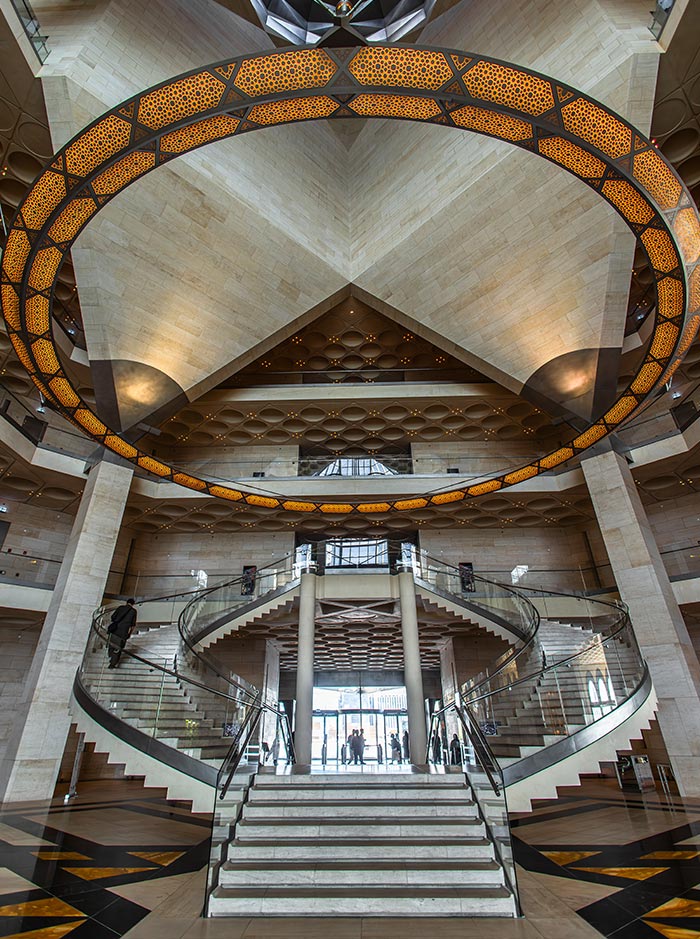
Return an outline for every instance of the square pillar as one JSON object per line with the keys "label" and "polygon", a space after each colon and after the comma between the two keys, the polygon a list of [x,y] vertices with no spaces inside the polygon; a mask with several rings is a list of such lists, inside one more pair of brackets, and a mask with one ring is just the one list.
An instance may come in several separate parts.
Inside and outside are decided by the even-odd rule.
{"label": "square pillar", "polygon": [[624,457],[611,450],[583,459],[581,464],[620,595],[629,608],[631,621],[642,652],[648,664],[658,698],[658,719],[681,794],[685,796],[700,796],[700,667],[632,475]]}
{"label": "square pillar", "polygon": [[103,461],[95,466],[89,473],[30,670],[27,675],[14,729],[0,771],[0,800],[8,802],[52,799],[71,722],[69,707],[75,675],[81,662],[90,631],[93,611],[101,604],[133,474],[131,466]]}

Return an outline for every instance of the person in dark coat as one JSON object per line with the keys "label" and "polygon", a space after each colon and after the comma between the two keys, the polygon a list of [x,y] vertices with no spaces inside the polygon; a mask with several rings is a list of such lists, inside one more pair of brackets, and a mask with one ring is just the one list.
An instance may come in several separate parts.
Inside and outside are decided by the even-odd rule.
{"label": "person in dark coat", "polygon": [[132,597],[123,605],[119,607],[113,612],[108,630],[109,636],[109,645],[108,650],[110,663],[108,668],[113,669],[117,667],[127,640],[131,635],[136,624],[137,616],[135,608],[135,601]]}
{"label": "person in dark coat", "polygon": [[459,765],[462,761],[462,750],[460,741],[457,734],[455,732],[450,742],[450,760],[452,765]]}
{"label": "person in dark coat", "polygon": [[392,733],[390,737],[391,757],[392,757],[391,761],[393,764],[396,760],[400,765],[402,761],[401,756],[401,744],[397,735]]}
{"label": "person in dark coat", "polygon": [[410,753],[409,738],[409,734],[407,729],[405,729],[402,736],[403,755],[406,762],[410,762]]}

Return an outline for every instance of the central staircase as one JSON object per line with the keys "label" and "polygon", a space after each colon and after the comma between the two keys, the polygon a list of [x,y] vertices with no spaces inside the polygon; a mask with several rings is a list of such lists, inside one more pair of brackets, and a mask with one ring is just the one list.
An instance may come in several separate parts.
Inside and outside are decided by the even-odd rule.
{"label": "central staircase", "polygon": [[462,773],[440,775],[416,772],[385,775],[357,774],[257,774],[228,840],[223,845],[217,880],[209,899],[209,916],[516,916],[515,900],[493,841]]}

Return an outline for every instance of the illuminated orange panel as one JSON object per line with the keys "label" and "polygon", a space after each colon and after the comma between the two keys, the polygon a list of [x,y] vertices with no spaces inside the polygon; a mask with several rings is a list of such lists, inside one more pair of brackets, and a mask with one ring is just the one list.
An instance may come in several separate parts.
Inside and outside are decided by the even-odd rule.
{"label": "illuminated orange panel", "polygon": [[234,133],[240,124],[240,120],[228,115],[221,115],[208,118],[171,133],[164,134],[160,141],[160,148],[162,152],[168,152],[181,153],[208,142],[228,136]]}
{"label": "illuminated orange panel", "polygon": [[110,195],[119,191],[139,176],[147,172],[155,166],[155,153],[136,151],[118,161],[95,178],[91,184],[97,195]]}
{"label": "illuminated orange panel", "polygon": [[605,169],[603,161],[592,155],[575,144],[561,137],[551,137],[540,140],[538,145],[540,153],[563,166],[581,178],[590,179],[596,179],[601,177]]}
{"label": "illuminated orange panel", "polygon": [[81,408],[75,412],[74,419],[90,433],[99,436],[104,435],[107,431],[106,425],[102,422],[90,411],[85,408]]}
{"label": "illuminated orange panel", "polygon": [[504,479],[505,484],[512,485],[537,475],[538,471],[538,467],[535,465],[531,465],[519,469],[506,475]]}
{"label": "illuminated orange panel", "polygon": [[500,480],[495,479],[469,487],[467,491],[469,496],[476,496],[500,489],[502,484]]}
{"label": "illuminated orange panel", "polygon": [[169,475],[171,471],[170,467],[151,457],[145,456],[141,456],[138,460],[138,465],[147,470],[162,477]]}
{"label": "illuminated orange panel", "polygon": [[627,154],[631,149],[632,130],[593,102],[578,98],[575,101],[562,107],[562,116],[567,130],[585,140],[614,159]]}
{"label": "illuminated orange panel", "polygon": [[92,199],[84,198],[73,199],[60,214],[49,230],[49,235],[55,242],[65,242],[73,239],[97,210],[98,206]]}
{"label": "illuminated orange panel", "polygon": [[21,327],[19,307],[19,298],[15,288],[8,284],[2,284],[0,291],[0,296],[2,304],[2,311],[7,324],[13,329],[18,329]]}
{"label": "illuminated orange panel", "polygon": [[645,394],[653,388],[663,371],[663,367],[655,362],[650,362],[643,365],[638,374],[630,386],[631,390],[636,394]]}
{"label": "illuminated orange panel", "polygon": [[128,145],[131,133],[131,124],[116,115],[111,114],[81,133],[77,140],[70,144],[65,152],[65,163],[67,172],[75,176],[85,176]]}
{"label": "illuminated orange panel", "polygon": [[249,504],[269,508],[273,508],[280,505],[280,500],[278,499],[251,494],[245,497],[245,501]]}
{"label": "illuminated orange panel", "polygon": [[64,177],[52,171],[45,171],[33,186],[21,208],[22,213],[27,227],[33,229],[39,229],[66,195]]}
{"label": "illuminated orange panel", "polygon": [[257,57],[243,62],[235,79],[235,85],[247,95],[254,97],[276,92],[325,86],[337,71],[336,66],[324,50],[316,49],[306,49]]}
{"label": "illuminated orange panel", "polygon": [[25,369],[32,375],[36,372],[34,365],[29,355],[27,348],[21,338],[15,334],[11,334],[10,339],[16,354]]}
{"label": "illuminated orange panel", "polygon": [[205,70],[194,75],[180,79],[144,95],[139,102],[138,111],[138,120],[145,126],[155,130],[216,107],[220,101],[226,86],[223,81]]}
{"label": "illuminated orange panel", "polygon": [[39,295],[34,295],[27,300],[25,306],[25,318],[27,331],[32,333],[39,334],[46,333],[49,329],[50,320],[49,313],[49,300],[45,296]]}
{"label": "illuminated orange panel", "polygon": [[670,322],[662,322],[657,327],[653,335],[653,340],[649,350],[649,354],[657,358],[668,358],[672,353],[679,336],[679,328]]}
{"label": "illuminated orange panel", "polygon": [[679,200],[682,190],[681,185],[665,162],[655,150],[649,150],[635,156],[633,162],[633,174],[652,196],[662,209],[669,209],[675,207]]}
{"label": "illuminated orange panel", "polygon": [[615,425],[619,423],[631,413],[637,405],[637,401],[635,397],[628,395],[623,397],[612,406],[604,416],[604,420],[610,425]]}
{"label": "illuminated orange panel", "polygon": [[378,513],[390,511],[390,504],[385,502],[381,502],[379,503],[362,503],[357,505],[358,512],[367,513]]}
{"label": "illuminated orange panel", "polygon": [[44,290],[49,288],[52,284],[63,258],[62,254],[58,248],[52,247],[38,251],[32,263],[28,278],[28,282],[30,286],[37,290]]}
{"label": "illuminated orange panel", "polygon": [[175,473],[173,476],[173,481],[179,484],[195,490],[202,490],[206,489],[206,482],[203,480],[184,473]]}
{"label": "illuminated orange panel", "polygon": [[582,449],[591,445],[606,435],[607,431],[603,424],[596,424],[589,428],[573,440],[572,445],[578,449]]}
{"label": "illuminated orange panel", "polygon": [[313,96],[302,98],[292,98],[285,101],[272,102],[258,105],[252,108],[249,116],[250,120],[263,125],[272,125],[287,122],[326,118],[339,108],[338,103],[328,96]]}
{"label": "illuminated orange panel", "polygon": [[570,459],[573,455],[573,449],[570,447],[563,447],[543,457],[539,460],[540,466],[545,469],[550,469],[563,463]]}
{"label": "illuminated orange panel", "polygon": [[632,222],[646,224],[654,217],[655,211],[647,200],[642,196],[627,182],[623,180],[607,180],[602,187],[603,195],[618,209],[623,216]]}
{"label": "illuminated orange panel", "polygon": [[348,108],[363,116],[404,118],[416,120],[426,120],[436,116],[441,113],[440,106],[433,99],[414,96],[370,94],[359,95],[354,101],[348,103]]}
{"label": "illuminated orange panel", "polygon": [[518,118],[472,106],[466,106],[451,113],[450,117],[457,126],[493,135],[511,141],[520,141],[531,138],[533,134],[533,129],[531,124]]}
{"label": "illuminated orange panel", "polygon": [[28,257],[30,252],[30,244],[26,232],[14,229],[10,231],[7,239],[2,259],[2,266],[9,279],[16,282],[20,280]]}
{"label": "illuminated orange panel", "polygon": [[657,284],[658,298],[658,311],[661,316],[670,318],[680,315],[683,311],[683,288],[680,281],[670,277],[666,277]]}
{"label": "illuminated orange panel", "polygon": [[136,457],[139,451],[131,444],[114,435],[108,435],[105,439],[105,445],[115,452],[128,459],[132,459]]}
{"label": "illuminated orange panel", "polygon": [[662,272],[668,272],[676,268],[679,264],[678,255],[668,234],[662,230],[648,229],[639,237],[646,249],[653,267]]}
{"label": "illuminated orange panel", "polygon": [[48,383],[54,394],[56,399],[64,405],[68,407],[77,407],[80,403],[80,399],[67,379],[59,377],[55,377]]}
{"label": "illuminated orange panel", "polygon": [[231,501],[238,501],[244,497],[241,492],[230,488],[217,485],[209,486],[209,490],[211,494]]}
{"label": "illuminated orange panel", "polygon": [[60,370],[60,365],[58,361],[53,343],[45,339],[39,339],[32,343],[31,348],[36,362],[40,370],[46,373],[52,374]]}
{"label": "illuminated orange panel", "polygon": [[345,514],[351,512],[353,507],[351,504],[335,503],[324,503],[319,506],[321,512],[329,514]]}
{"label": "illuminated orange panel", "polygon": [[313,512],[317,506],[311,502],[303,502],[290,500],[282,503],[282,506],[285,510],[299,512]]}
{"label": "illuminated orange panel", "polygon": [[433,504],[446,504],[463,500],[466,494],[464,490],[457,490],[451,492],[443,493],[432,496],[430,500]]}
{"label": "illuminated orange panel", "polygon": [[499,104],[526,114],[538,116],[554,107],[554,98],[551,84],[545,79],[522,72],[517,69],[491,62],[480,61],[462,76],[465,86],[473,97]]}
{"label": "illuminated orange panel", "polygon": [[673,228],[686,264],[694,264],[700,257],[700,224],[695,208],[687,208],[678,212],[673,224]]}
{"label": "illuminated orange panel", "polygon": [[424,508],[428,504],[428,500],[424,498],[416,498],[414,499],[410,499],[398,501],[394,503],[394,508],[399,511],[401,511]]}
{"label": "illuminated orange panel", "polygon": [[389,87],[404,87],[437,90],[453,76],[452,70],[443,53],[435,51],[376,46],[368,46],[360,49],[352,59],[349,69],[360,85],[368,86],[381,85]]}

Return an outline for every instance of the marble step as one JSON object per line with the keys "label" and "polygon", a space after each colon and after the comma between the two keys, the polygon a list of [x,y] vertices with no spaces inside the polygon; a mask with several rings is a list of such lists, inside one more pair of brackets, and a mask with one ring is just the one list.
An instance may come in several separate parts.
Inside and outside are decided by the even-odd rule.
{"label": "marble step", "polygon": [[319,774],[297,773],[283,776],[262,774],[256,777],[255,789],[283,788],[316,788],[325,789],[336,787],[359,789],[365,788],[400,787],[412,788],[416,786],[454,786],[458,782],[463,786],[463,778],[459,772],[453,775],[415,771],[391,773],[390,777],[382,776],[371,776],[365,773],[351,772],[334,774],[328,773]]}
{"label": "marble step", "polygon": [[312,916],[316,917],[381,916],[403,917],[468,916],[512,916],[514,911],[513,897],[505,887],[421,887],[362,886],[355,888],[351,887],[315,885],[311,887],[295,887],[251,886],[240,888],[216,887],[209,900],[209,916]]}
{"label": "marble step", "polygon": [[250,801],[246,806],[244,815],[246,819],[264,818],[266,822],[276,818],[286,822],[289,818],[322,818],[329,817],[333,819],[365,817],[371,817],[372,808],[386,816],[388,811],[395,812],[397,819],[446,817],[455,818],[474,817],[477,813],[477,808],[473,802],[465,800],[456,803],[418,804],[402,801],[394,801],[389,808],[384,800],[373,800],[358,799],[339,802],[328,800],[310,803],[295,801],[289,803]]}
{"label": "marble step", "polygon": [[252,839],[243,841],[237,837],[228,845],[227,858],[233,861],[246,860],[251,861],[294,860],[311,867],[341,858],[345,861],[372,862],[420,860],[438,861],[443,860],[455,863],[466,861],[495,859],[493,844],[481,833],[477,832],[473,837],[445,838],[439,841],[400,837],[373,842],[360,839],[344,840],[341,845],[335,840],[325,841],[314,838],[277,841]]}
{"label": "marble step", "polygon": [[245,885],[263,886],[268,885],[283,886],[320,884],[324,886],[343,885],[405,886],[410,885],[433,886],[486,884],[499,887],[504,884],[503,869],[492,859],[455,862],[425,859],[419,860],[374,861],[370,867],[362,861],[339,859],[324,861],[321,867],[317,861],[283,860],[266,860],[254,861],[226,860],[220,869],[219,884],[224,887],[241,887]]}
{"label": "marble step", "polygon": [[255,804],[262,801],[270,806],[276,802],[312,802],[319,804],[327,801],[381,799],[385,804],[401,801],[450,803],[454,801],[463,804],[470,799],[469,789],[462,783],[454,786],[429,786],[412,788],[387,786],[378,792],[378,787],[368,787],[361,790],[356,787],[335,786],[326,790],[319,790],[318,787],[293,789],[289,787],[276,788],[255,786],[251,789],[249,804]]}
{"label": "marble step", "polygon": [[342,839],[361,839],[365,842],[397,838],[410,838],[435,841],[448,837],[467,835],[471,832],[481,834],[484,829],[484,822],[476,816],[456,819],[431,817],[418,818],[414,816],[405,822],[392,817],[360,816],[353,818],[352,823],[331,817],[286,817],[282,819],[249,818],[244,814],[236,829],[237,840],[272,840],[277,841],[305,839],[337,843]]}

